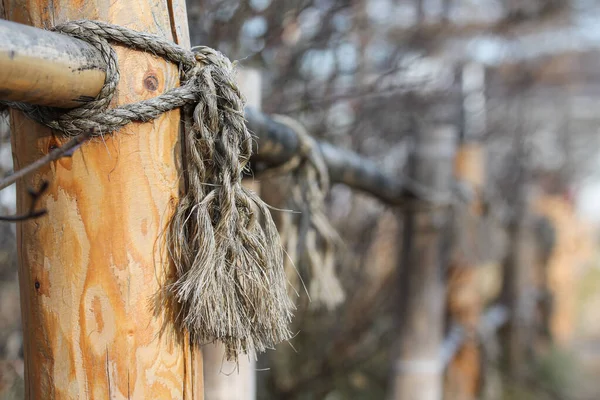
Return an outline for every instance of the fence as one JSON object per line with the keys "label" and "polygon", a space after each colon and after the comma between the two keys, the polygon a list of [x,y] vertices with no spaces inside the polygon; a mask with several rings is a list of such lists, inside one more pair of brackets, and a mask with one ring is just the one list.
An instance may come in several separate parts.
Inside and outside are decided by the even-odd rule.
{"label": "fence", "polygon": [[[179,111],[173,110],[151,123],[127,125],[128,135],[108,136],[97,142],[75,143],[72,150],[64,148],[66,142],[13,111],[12,125],[15,169],[21,170],[38,159],[39,154],[57,153],[32,169],[8,179],[3,186],[18,179],[18,212],[30,217],[29,200],[34,198],[49,214],[45,220],[26,219],[18,228],[23,322],[25,341],[27,397],[40,398],[49,393],[58,398],[76,398],[84,393],[110,397],[117,393],[138,398],[150,396],[157,398],[202,398],[202,368],[201,357],[186,335],[165,328],[165,317],[148,307],[148,297],[157,292],[169,272],[154,271],[155,262],[166,257],[166,244],[161,236],[179,194],[178,159],[173,150],[179,148]],[[68,109],[97,96],[104,84],[108,67],[100,49],[78,39],[8,21],[0,20],[0,99]],[[353,152],[322,142],[315,142],[331,181],[367,193],[393,208],[416,205],[424,209],[446,207],[461,197],[450,176],[456,129],[434,127],[423,136],[428,139],[416,147],[417,158],[427,162],[406,175],[385,173],[374,163]],[[122,104],[148,98],[178,84],[178,70],[166,61],[134,50],[116,47],[126,79],[120,84],[116,102]],[[254,108],[245,108],[245,119],[256,138],[251,164],[257,173],[286,163],[303,151],[297,131]],[[152,32],[169,32],[172,39],[187,47],[187,27],[172,15],[186,16],[179,2],[157,2],[164,10],[141,3],[135,28]],[[50,10],[50,15],[35,11],[35,1],[27,4],[35,18],[23,19],[11,1],[5,12],[10,19],[40,26],[77,17],[104,17],[116,24],[124,22],[114,15],[123,11],[129,2],[118,5],[97,1],[111,12],[105,16],[88,15],[66,0],[63,5],[68,13]],[[434,291],[423,292],[433,309],[440,311],[443,303],[437,260],[423,260],[425,265],[418,265],[418,258],[409,256],[411,282],[419,282],[406,293],[429,289]],[[446,364],[460,346],[461,336],[453,330],[443,346],[440,339],[443,317],[433,312],[439,331],[420,351],[418,345],[402,360],[405,366],[423,356],[432,357],[434,363]],[[439,243],[427,239],[436,227],[429,216],[409,223],[406,236],[433,252]],[[400,386],[405,387],[416,372],[407,368],[398,369]],[[39,188],[43,179],[51,186],[33,197],[30,188]],[[414,335],[418,321],[406,322],[406,330]],[[441,369],[437,370],[432,387],[440,384]],[[492,325],[500,326],[506,314],[502,314]],[[437,399],[441,393],[432,389],[430,398]],[[415,209],[411,207],[406,220],[410,222]],[[428,160],[437,160],[437,171]],[[438,147],[440,138],[448,145]],[[132,156],[126,162],[118,158]]]}

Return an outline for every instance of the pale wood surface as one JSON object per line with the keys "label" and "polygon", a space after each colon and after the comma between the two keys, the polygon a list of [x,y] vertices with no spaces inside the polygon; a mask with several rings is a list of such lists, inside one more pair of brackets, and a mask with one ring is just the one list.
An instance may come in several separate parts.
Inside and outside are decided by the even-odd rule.
{"label": "pale wood surface", "polygon": [[[159,335],[164,318],[154,316],[151,301],[165,275],[164,243],[159,238],[178,198],[179,111],[175,110],[150,123],[129,125],[114,135],[88,143],[72,157],[52,163],[18,184],[18,209],[22,212],[28,207],[27,186],[36,187],[43,178],[50,182],[49,191],[42,197],[41,206],[48,209],[48,216],[18,225],[19,268],[26,366],[26,399],[162,399],[203,398],[201,355],[177,339],[168,325],[165,335]],[[158,34],[171,39],[177,30],[171,23],[172,8],[183,3],[152,0],[104,1],[42,0],[4,0],[5,16],[13,21],[44,27],[79,18],[97,19]],[[178,84],[177,67],[149,54],[117,47],[122,77],[114,104],[129,103],[155,96]],[[12,116],[13,150],[15,169],[27,164],[63,141],[60,137],[13,112]],[[184,34],[177,36],[183,45],[188,45]]]}
{"label": "pale wood surface", "polygon": [[238,365],[225,359],[225,350],[223,345],[218,343],[203,346],[202,349],[204,365],[204,382],[206,398],[210,400],[252,400],[256,399],[256,361],[245,356],[240,357]]}

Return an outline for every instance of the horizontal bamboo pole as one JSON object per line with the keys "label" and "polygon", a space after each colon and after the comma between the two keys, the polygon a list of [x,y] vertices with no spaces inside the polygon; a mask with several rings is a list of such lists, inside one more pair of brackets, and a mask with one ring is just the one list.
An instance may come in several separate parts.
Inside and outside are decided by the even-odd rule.
{"label": "horizontal bamboo pole", "polygon": [[[9,100],[64,107],[68,104],[77,105],[73,100],[96,96],[104,80],[104,67],[99,52],[88,44],[76,39],[35,28],[0,20],[0,51],[0,100]],[[332,183],[342,183],[352,188],[369,194],[390,205],[399,205],[409,197],[420,197],[408,183],[397,174],[386,174],[374,163],[353,152],[339,148],[324,142],[317,142],[327,165]],[[278,165],[288,160],[299,151],[299,144],[295,133],[291,128],[273,120],[268,116],[254,109],[246,108],[246,116],[250,130],[257,136],[257,146],[252,161],[258,172],[262,169]],[[12,65],[9,52],[2,50],[12,48],[16,43],[26,47],[28,43],[37,43],[44,48],[32,53],[39,57],[36,62],[30,62],[29,70],[33,80],[32,87],[4,82],[13,78],[1,72],[5,65]],[[65,81],[72,91],[68,92],[58,90],[54,91],[50,85],[53,80],[60,80],[61,75],[66,76]],[[44,54],[58,55],[66,49],[70,49],[72,54],[81,54],[80,58],[73,56],[70,64],[58,56],[44,57]],[[48,74],[59,70],[63,73],[54,75],[52,79],[43,78]],[[87,64],[87,69],[73,72]],[[10,92],[4,89],[10,85],[14,88]]]}
{"label": "horizontal bamboo pole", "polygon": [[75,107],[96,96],[104,84],[106,65],[98,51],[85,42],[68,36],[0,19],[0,99],[67,108]]}

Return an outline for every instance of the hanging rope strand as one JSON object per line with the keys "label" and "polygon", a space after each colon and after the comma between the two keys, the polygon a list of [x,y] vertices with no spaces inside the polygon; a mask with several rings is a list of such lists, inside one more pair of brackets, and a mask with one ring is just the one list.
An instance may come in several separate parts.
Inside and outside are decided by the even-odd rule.
{"label": "hanging rope strand", "polygon": [[329,190],[330,185],[327,167],[315,141],[308,133],[302,124],[292,118],[281,115],[273,115],[274,120],[287,126],[294,131],[299,142],[299,152],[285,163],[278,167],[265,171],[266,176],[273,176],[292,173],[291,194],[288,207],[302,212],[292,217],[297,221],[287,221],[282,228],[282,238],[292,262],[300,266],[305,263],[310,275],[309,292],[312,308],[324,307],[331,310],[340,305],[345,299],[345,293],[335,271],[334,251],[344,248],[342,240],[325,215],[325,197]]}

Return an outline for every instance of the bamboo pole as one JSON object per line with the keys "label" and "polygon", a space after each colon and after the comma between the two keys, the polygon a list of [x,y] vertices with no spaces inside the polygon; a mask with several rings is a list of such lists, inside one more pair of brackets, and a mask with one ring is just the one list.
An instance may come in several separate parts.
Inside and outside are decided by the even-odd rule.
{"label": "bamboo pole", "polygon": [[[399,355],[394,367],[394,375],[392,385],[392,399],[441,400],[443,368],[441,355],[444,324],[444,304],[445,290],[440,256],[441,248],[441,231],[446,219],[444,208],[448,205],[440,205],[430,212],[415,213],[409,210],[404,214],[403,245],[399,278],[401,299],[399,325]],[[423,130],[415,139],[415,145],[410,164],[410,177],[417,182],[440,192],[448,191],[452,182],[452,166],[456,136],[456,129],[452,126],[439,126]]]}
{"label": "bamboo pole", "polygon": [[[48,191],[41,197],[40,206],[48,210],[48,216],[18,224],[17,231],[22,316],[24,336],[26,399],[73,399],[96,398],[161,399],[203,398],[201,356],[167,323],[161,335],[161,329],[166,320],[162,314],[154,314],[151,300],[164,278],[165,246],[160,236],[179,196],[178,164],[180,156],[178,148],[180,115],[176,109],[150,123],[129,125],[113,135],[87,143],[71,157],[52,162],[17,183],[17,208],[21,212],[28,208],[27,187],[39,187],[41,180],[49,181]],[[84,2],[69,0],[3,0],[6,17],[13,21],[42,28],[81,18],[101,20],[161,35],[189,47],[183,0],[91,0]],[[113,103],[117,105],[153,97],[178,84],[178,67],[152,55],[116,46],[122,78]],[[13,111],[11,120],[12,140],[15,170],[27,165],[66,140]]]}

